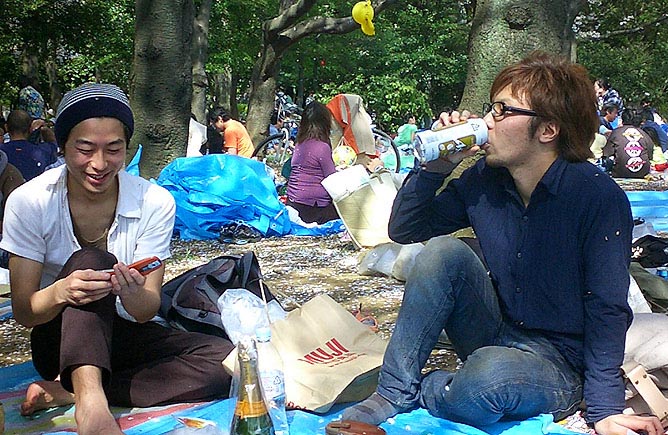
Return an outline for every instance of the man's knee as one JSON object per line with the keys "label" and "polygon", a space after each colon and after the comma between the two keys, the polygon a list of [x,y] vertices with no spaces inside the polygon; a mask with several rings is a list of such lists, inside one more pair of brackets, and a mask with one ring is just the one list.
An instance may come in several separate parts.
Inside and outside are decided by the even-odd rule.
{"label": "man's knee", "polygon": [[412,276],[425,276],[446,271],[451,274],[470,267],[473,264],[479,263],[479,259],[475,253],[468,245],[457,238],[449,236],[443,236],[430,239],[416,258]]}
{"label": "man's knee", "polygon": [[118,262],[115,256],[108,252],[95,248],[82,248],[72,254],[63,267],[57,279],[61,279],[64,278],[74,271],[87,269],[100,270],[109,269]]}

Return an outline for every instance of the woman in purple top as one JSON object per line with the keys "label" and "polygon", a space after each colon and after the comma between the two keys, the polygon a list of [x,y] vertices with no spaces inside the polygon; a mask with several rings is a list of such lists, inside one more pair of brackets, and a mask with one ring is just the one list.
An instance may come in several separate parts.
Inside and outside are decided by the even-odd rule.
{"label": "woman in purple top", "polygon": [[296,139],[296,145],[291,161],[292,168],[287,187],[287,204],[298,211],[301,219],[306,223],[314,222],[321,224],[339,218],[330,196],[321,184],[322,180],[336,171],[332,156],[332,150],[329,138],[332,118],[327,106],[315,101],[308,104],[303,112]]}

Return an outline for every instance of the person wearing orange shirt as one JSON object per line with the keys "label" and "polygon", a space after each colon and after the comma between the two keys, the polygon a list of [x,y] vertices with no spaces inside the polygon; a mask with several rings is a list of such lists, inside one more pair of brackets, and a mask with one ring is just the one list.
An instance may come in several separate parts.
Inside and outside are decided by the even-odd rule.
{"label": "person wearing orange shirt", "polygon": [[231,118],[231,117],[223,108],[216,108],[211,114],[210,118],[213,122],[213,126],[223,134],[224,140],[223,146],[226,153],[251,158],[254,150],[254,147],[250,137],[244,125],[238,121]]}

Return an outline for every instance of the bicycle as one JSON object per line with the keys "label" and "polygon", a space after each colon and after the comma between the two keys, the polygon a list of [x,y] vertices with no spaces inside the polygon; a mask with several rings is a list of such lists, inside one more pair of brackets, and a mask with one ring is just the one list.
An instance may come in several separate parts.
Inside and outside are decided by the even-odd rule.
{"label": "bicycle", "polygon": [[266,163],[278,165],[280,168],[290,158],[294,149],[294,140],[296,136],[298,120],[293,117],[284,120],[284,124],[279,133],[269,136],[262,141],[255,149],[251,156]]}

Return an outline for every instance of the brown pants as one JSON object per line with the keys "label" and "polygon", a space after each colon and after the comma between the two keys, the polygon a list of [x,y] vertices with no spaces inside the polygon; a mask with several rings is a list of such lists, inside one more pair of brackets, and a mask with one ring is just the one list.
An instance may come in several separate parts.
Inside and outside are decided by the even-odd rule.
{"label": "brown pants", "polygon": [[310,206],[293,202],[289,200],[286,204],[296,209],[299,213],[299,215],[303,222],[308,223],[316,222],[318,224],[323,224],[332,220],[340,218],[333,203],[331,203],[324,207]]}
{"label": "brown pants", "polygon": [[[102,369],[105,391],[110,405],[144,407],[179,402],[210,400],[228,396],[230,380],[221,363],[233,348],[232,342],[221,338],[202,334],[172,330],[151,322],[141,324],[128,321],[118,316],[115,307],[116,296],[111,294],[101,300],[82,306],[67,306],[57,317],[43,325],[36,326],[31,333],[31,343],[34,367],[44,379],[53,380],[60,374],[62,385],[72,393],[71,371],[80,365],[93,365]],[[96,249],[85,248],[74,253],[62,269],[58,279],[65,277],[75,270],[111,268],[117,261],[113,255]]]}

